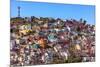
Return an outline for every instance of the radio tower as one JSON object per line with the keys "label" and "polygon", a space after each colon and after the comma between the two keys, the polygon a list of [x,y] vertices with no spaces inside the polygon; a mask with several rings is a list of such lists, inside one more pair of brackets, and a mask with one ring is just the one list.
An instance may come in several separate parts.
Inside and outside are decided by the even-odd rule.
{"label": "radio tower", "polygon": [[20,17],[20,8],[22,7],[18,6],[18,17]]}

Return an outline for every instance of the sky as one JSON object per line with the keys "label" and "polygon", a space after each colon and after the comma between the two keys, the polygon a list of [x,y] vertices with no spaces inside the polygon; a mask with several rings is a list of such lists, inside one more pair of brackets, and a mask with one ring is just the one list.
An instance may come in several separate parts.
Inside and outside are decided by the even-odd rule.
{"label": "sky", "polygon": [[95,24],[95,6],[93,5],[82,5],[76,4],[78,5],[74,4],[65,4],[51,3],[46,3],[40,2],[42,3],[38,2],[25,2],[21,1],[11,0],[11,6],[10,4],[11,8],[11,17],[17,17],[18,15],[18,11],[17,7],[19,6],[22,8],[20,10],[21,14],[20,12],[21,17],[28,17],[32,16],[41,17],[51,17],[56,18],[67,19],[71,19],[72,18],[78,20],[81,18],[85,19],[86,20],[88,24]]}

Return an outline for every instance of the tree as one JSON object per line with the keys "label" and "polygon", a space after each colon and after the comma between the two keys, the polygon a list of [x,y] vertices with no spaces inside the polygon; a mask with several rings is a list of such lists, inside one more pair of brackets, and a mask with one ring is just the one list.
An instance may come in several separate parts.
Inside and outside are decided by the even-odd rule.
{"label": "tree", "polygon": [[83,22],[83,25],[85,25],[87,21],[85,19]]}
{"label": "tree", "polygon": [[80,22],[84,21],[82,20],[84,19],[80,18]]}

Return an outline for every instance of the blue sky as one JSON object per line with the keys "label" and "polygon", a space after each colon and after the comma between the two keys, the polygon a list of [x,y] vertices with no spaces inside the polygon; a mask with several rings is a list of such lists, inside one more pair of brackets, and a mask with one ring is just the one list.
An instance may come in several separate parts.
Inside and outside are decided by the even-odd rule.
{"label": "blue sky", "polygon": [[95,6],[91,5],[79,5],[65,4],[61,4],[47,3],[32,2],[25,2],[19,1],[11,0],[11,17],[17,17],[18,13],[16,12],[18,11],[17,8],[19,5],[21,8],[21,17],[28,17],[32,16],[41,17],[51,17],[55,18],[68,19],[75,18],[73,19],[79,20],[81,18],[85,19],[86,21],[87,19],[87,23],[91,24],[95,24]]}

